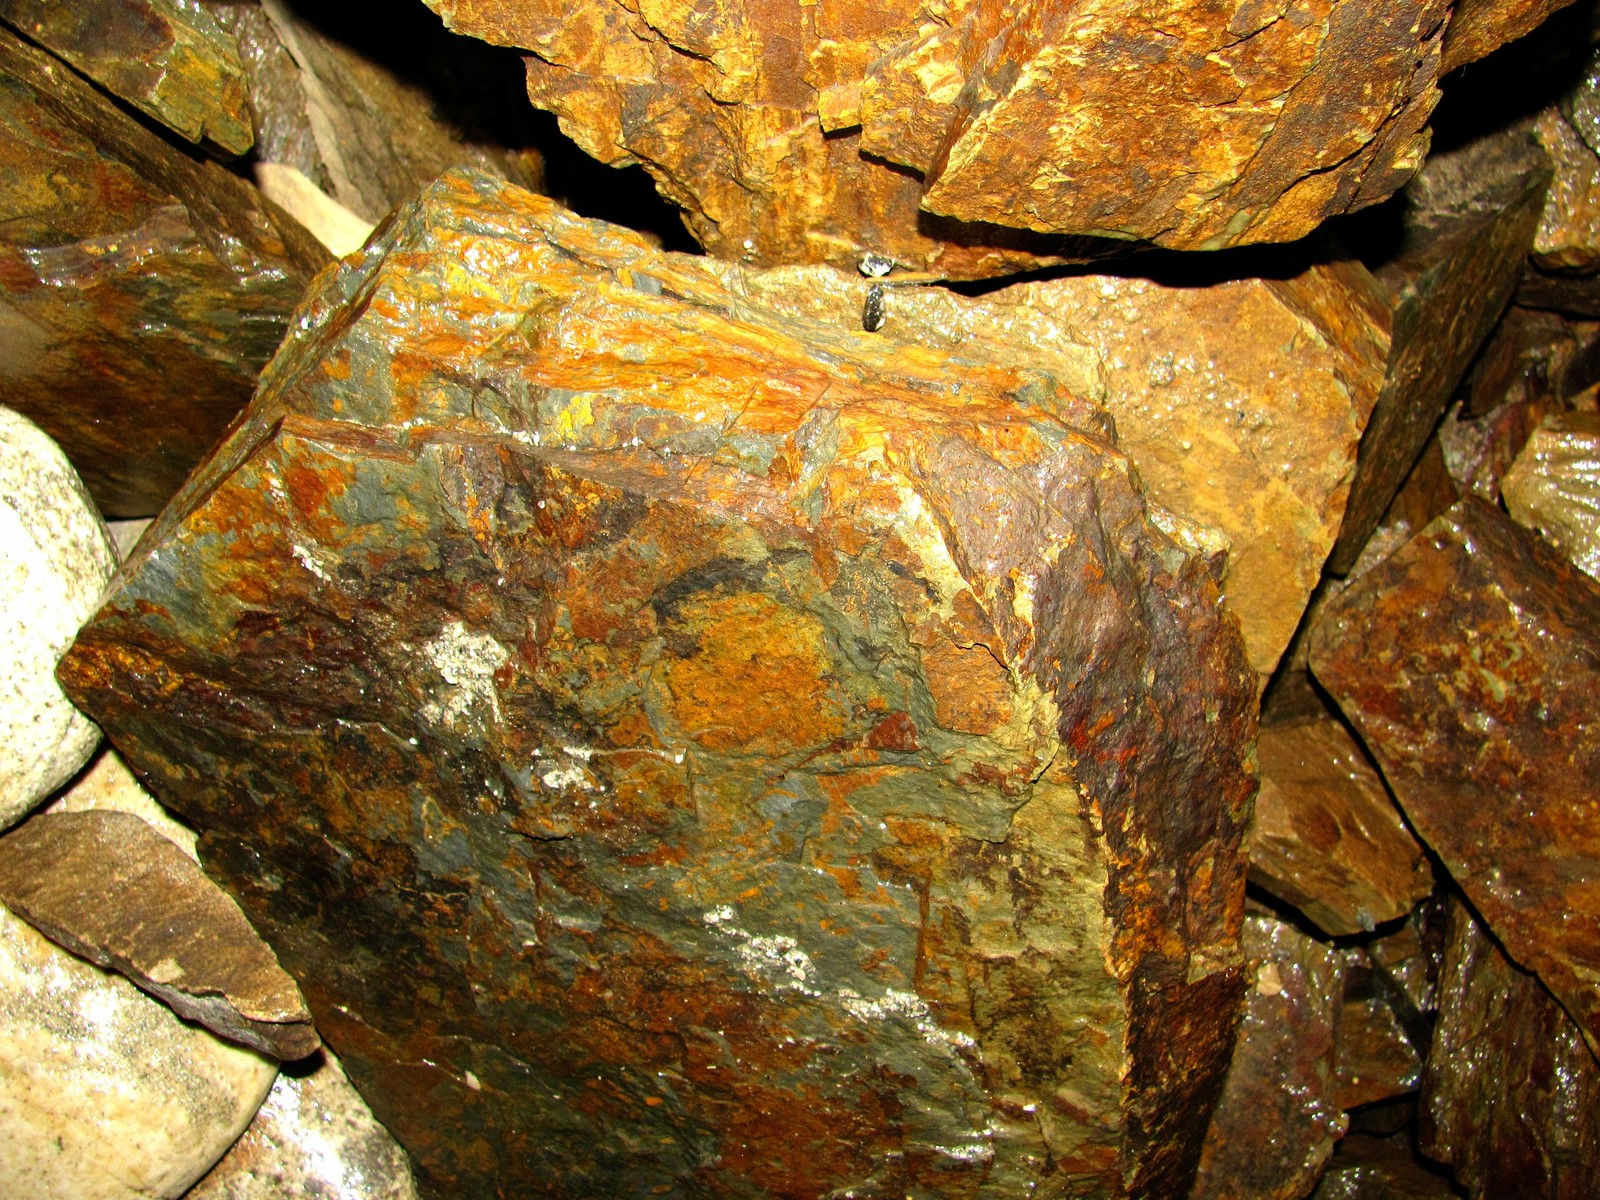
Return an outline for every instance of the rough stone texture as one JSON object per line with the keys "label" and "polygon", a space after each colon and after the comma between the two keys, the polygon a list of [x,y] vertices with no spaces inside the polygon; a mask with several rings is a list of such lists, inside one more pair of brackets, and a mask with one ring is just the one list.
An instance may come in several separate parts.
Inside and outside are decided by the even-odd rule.
{"label": "rough stone texture", "polygon": [[405,1153],[382,1125],[378,1123],[333,1056],[325,1049],[312,1070],[284,1069],[247,1130],[209,1173],[186,1194],[184,1200],[285,1200],[294,1196],[308,1200],[415,1200],[417,1194]]}
{"label": "rough stone texture", "polygon": [[297,987],[252,928],[235,902],[201,871],[195,860],[134,813],[111,811],[43,813],[0,839],[0,900],[57,943],[100,966],[119,971],[138,986],[224,1038],[287,1061],[305,1057],[320,1044]]}
{"label": "rough stone texture", "polygon": [[248,82],[261,162],[293,166],[338,203],[371,223],[380,220],[446,169],[473,165],[539,191],[543,166],[536,151],[524,148],[531,138],[516,56],[449,33],[423,5],[343,1],[340,5],[292,5],[284,0],[202,0],[204,7],[236,37]]}
{"label": "rough stone texture", "polygon": [[1388,375],[1363,436],[1344,522],[1327,565],[1336,575],[1348,573],[1441,419],[1457,386],[1515,290],[1550,179],[1550,165],[1521,130],[1511,130],[1432,158],[1408,189],[1404,236],[1397,253],[1378,270],[1378,278],[1392,296],[1393,320]]}
{"label": "rough stone texture", "polygon": [[108,973],[64,951],[0,905],[0,1194],[11,1200],[168,1200],[178,1196],[216,1161],[246,1126],[272,1084],[277,1064],[250,1051],[221,1042],[205,1030],[186,1023],[119,975]]}
{"label": "rough stone texture", "polygon": [[1553,13],[1571,4],[1574,0],[1459,0],[1453,7],[1443,46],[1442,75],[1484,57],[1501,46],[1531,32]]}
{"label": "rough stone texture", "polygon": [[1225,586],[1230,606],[1239,615],[1251,665],[1266,681],[1294,633],[1340,526],[1359,440],[1384,379],[1389,317],[1384,296],[1359,264],[1313,265],[1291,279],[1243,279],[1202,286],[1168,286],[1146,279],[1093,275],[1018,285],[993,294],[992,301],[1028,305],[1069,325],[1100,352],[1106,377],[1106,399],[1121,441],[1155,500],[1219,530],[1231,545]]}
{"label": "rough stone texture", "polygon": [[1251,914],[1245,918],[1243,946],[1257,967],[1233,1059],[1207,1135],[1191,1200],[1216,1200],[1247,1195],[1255,1200],[1296,1200],[1311,1191],[1336,1141],[1344,1134],[1348,1120],[1334,1102],[1336,1030],[1343,993],[1345,960],[1334,948],[1314,940],[1275,918]]}
{"label": "rough stone texture", "polygon": [[657,1188],[739,1196],[1181,1195],[1226,1064],[1243,973],[1238,954],[1254,684],[1205,550],[1187,548],[1182,523],[1148,512],[1104,414],[1060,374],[1016,361],[1025,315],[930,292],[918,327],[860,332],[863,279],[819,268],[761,273],[672,253],[480,175],[449,174],[320,286],[239,429],[177,497],[62,672],[157,791],[203,830],[201,852],[301,983],[320,1029],[437,1196],[638,1195]]}
{"label": "rough stone texture", "polygon": [[177,820],[142,787],[119,754],[108,747],[85,772],[66,790],[42,809],[41,813],[107,811],[134,813],[192,859],[198,860],[195,831]]}
{"label": "rough stone texture", "polygon": [[1258,745],[1260,784],[1254,819],[1247,841],[1251,881],[1300,911],[1329,935],[1354,935],[1401,916],[1432,890],[1432,875],[1423,850],[1404,824],[1383,783],[1356,742],[1336,720],[1324,719],[1262,729]]}
{"label": "rough stone texture", "polygon": [[100,85],[194,143],[207,139],[234,155],[245,154],[254,142],[243,67],[233,38],[199,5],[175,0],[76,0],[67,4],[44,0],[0,0],[0,20],[69,62]]}
{"label": "rough stone texture", "polygon": [[1359,947],[1343,951],[1346,960],[1345,989],[1337,1024],[1334,1105],[1345,1110],[1390,1099],[1415,1091],[1421,1079],[1424,1054],[1428,1051],[1427,1022],[1409,995],[1402,977],[1389,970],[1382,960]]}
{"label": "rough stone texture", "polygon": [[1075,6],[971,0],[947,4],[811,5],[792,0],[625,4],[617,0],[429,0],[453,29],[528,50],[528,94],[591,154],[609,163],[642,162],[712,254],[759,263],[818,261],[849,267],[864,251],[884,252],[910,267],[955,278],[993,275],[1084,251],[1050,241],[1056,235],[1138,238],[1185,250],[1300,238],[1329,216],[1381,200],[1403,185],[1425,156],[1447,6],[1440,0],[1389,0],[1361,8],[1304,0],[1268,11],[1237,3],[1134,8],[1111,0]]}
{"label": "rough stone texture", "polygon": [[8,408],[0,407],[0,830],[11,825],[80,770],[100,740],[100,730],[71,705],[55,680],[55,666],[82,624],[92,614],[115,567],[114,553],[104,524],[60,448],[34,424]]}
{"label": "rough stone texture", "polygon": [[1593,820],[1593,781],[1600,776],[1600,730],[1592,720],[1592,699],[1600,681],[1600,585],[1482,499],[1469,496],[1329,603],[1312,635],[1311,668],[1363,736],[1418,836],[1432,848],[1514,958],[1539,974],[1592,1038],[1600,1029],[1600,996],[1592,982],[1600,965],[1600,905],[1589,876],[1600,851],[1600,829]]}
{"label": "rough stone texture", "polygon": [[1600,375],[1600,328],[1593,322],[1571,322],[1552,312],[1512,305],[1507,311],[1484,347],[1459,392],[1462,417],[1478,418],[1506,404],[1547,397],[1562,399],[1587,389]]}
{"label": "rough stone texture", "polygon": [[1441,1005],[1419,1113],[1419,1143],[1424,1153],[1449,1164],[1473,1200],[1515,1196],[1539,1200],[1579,1200],[1593,1195],[1600,1164],[1600,1070],[1578,1027],[1535,977],[1518,970],[1459,902],[1453,906],[1441,988]]}
{"label": "rough stone texture", "polygon": [[1416,1160],[1408,1134],[1385,1137],[1371,1137],[1353,1133],[1340,1142],[1311,1200],[1453,1200],[1458,1195],[1447,1176],[1436,1168],[1430,1171]]}
{"label": "rough stone texture", "polygon": [[1556,106],[1542,111],[1532,124],[1534,134],[1550,159],[1555,171],[1538,224],[1533,245],[1533,261],[1537,266],[1554,270],[1578,270],[1590,273],[1600,265],[1600,154],[1582,139]]}
{"label": "rough stone texture", "polygon": [[1563,413],[1546,418],[1534,432],[1500,485],[1510,515],[1524,526],[1534,528],[1590,576],[1600,579],[1600,413]]}
{"label": "rough stone texture", "polygon": [[1531,435],[1547,417],[1564,410],[1564,406],[1550,395],[1544,395],[1507,403],[1479,418],[1468,420],[1455,411],[1441,424],[1436,437],[1446,469],[1462,495],[1473,494],[1493,504],[1500,500],[1502,481],[1524,449]]}
{"label": "rough stone texture", "polygon": [[149,516],[159,508],[247,401],[256,374],[276,347],[306,281],[330,256],[305,231],[243,181],[213,164],[194,161],[142,126],[57,61],[0,30],[0,201],[0,395],[61,442],[105,516]]}

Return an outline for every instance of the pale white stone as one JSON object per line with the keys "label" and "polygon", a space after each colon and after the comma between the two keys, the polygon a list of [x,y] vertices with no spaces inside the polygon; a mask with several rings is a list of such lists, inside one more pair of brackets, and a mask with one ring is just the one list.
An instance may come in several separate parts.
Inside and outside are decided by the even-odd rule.
{"label": "pale white stone", "polygon": [[53,441],[26,418],[0,406],[0,829],[5,829],[69,779],[86,761],[101,737],[98,728],[70,704],[54,678],[57,663],[95,607],[115,567],[115,555],[106,527],[73,468]]}
{"label": "pale white stone", "polygon": [[0,1196],[8,1200],[142,1200],[177,1198],[215,1163],[247,1126],[273,1083],[277,1063],[181,1021],[165,1006],[124,979],[66,953],[0,905]]}
{"label": "pale white stone", "polygon": [[207,1176],[187,1195],[186,1200],[278,1200],[288,1197],[312,1197],[330,1200],[416,1200],[416,1191],[406,1154],[374,1116],[326,1047],[322,1065],[307,1075],[282,1073],[245,1134]]}

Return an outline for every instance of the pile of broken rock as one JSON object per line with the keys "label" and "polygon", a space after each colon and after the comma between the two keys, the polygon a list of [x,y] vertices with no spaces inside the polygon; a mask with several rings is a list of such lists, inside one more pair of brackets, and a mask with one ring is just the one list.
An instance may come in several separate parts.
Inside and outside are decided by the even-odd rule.
{"label": "pile of broken rock", "polygon": [[[441,0],[373,20],[314,18],[288,2],[0,3],[0,104],[15,135],[0,165],[0,887],[0,1193],[9,1197],[521,1196],[1359,1198],[1585,1194],[1600,1166],[1600,837],[1593,822],[1600,753],[1589,692],[1600,661],[1600,70],[1589,57],[1591,9],[1495,2],[1129,13],[1116,5],[653,3]],[[524,94],[599,160],[646,169],[708,254],[573,211],[597,201]],[[1468,91],[1511,77],[1521,105],[1486,117]]]}

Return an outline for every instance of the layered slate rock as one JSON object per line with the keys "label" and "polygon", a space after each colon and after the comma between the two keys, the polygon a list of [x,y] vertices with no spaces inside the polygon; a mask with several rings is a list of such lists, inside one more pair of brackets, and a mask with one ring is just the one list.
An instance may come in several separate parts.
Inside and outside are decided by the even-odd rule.
{"label": "layered slate rock", "polygon": [[1591,982],[1600,964],[1600,914],[1591,880],[1600,840],[1593,818],[1593,780],[1600,777],[1600,738],[1590,712],[1600,664],[1600,585],[1491,505],[1469,496],[1329,603],[1312,635],[1311,666],[1370,746],[1414,830],[1436,853],[1516,961],[1539,974],[1592,1039],[1600,1030],[1600,998]]}
{"label": "layered slate rock", "polygon": [[1075,252],[1048,239],[1060,235],[1143,239],[1183,250],[1301,238],[1327,217],[1384,199],[1405,183],[1425,156],[1447,7],[1441,0],[1391,0],[1360,10],[1307,0],[1268,12],[1240,4],[1139,9],[1107,1],[1075,6],[971,0],[935,8],[904,2],[841,9],[786,0],[722,0],[709,6],[667,1],[639,7],[614,0],[431,0],[453,29],[528,50],[528,94],[592,155],[611,164],[642,163],[712,254],[759,263],[821,261],[847,266],[867,250],[949,277],[987,277]]}
{"label": "layered slate rock", "polygon": [[1428,1051],[1428,1026],[1422,1012],[1414,1005],[1402,979],[1388,969],[1379,957],[1357,947],[1343,951],[1346,962],[1344,995],[1338,1018],[1335,1061],[1336,1087],[1332,1098],[1337,1107],[1347,1110],[1414,1092],[1421,1079],[1424,1054]]}
{"label": "layered slate rock", "polygon": [[1017,362],[1018,317],[995,337],[977,305],[950,295],[920,328],[861,333],[862,279],[822,269],[753,272],[669,253],[481,175],[450,174],[321,283],[242,424],[169,508],[63,666],[64,679],[161,795],[204,831],[200,851],[301,983],[320,1029],[437,1196],[592,1195],[687,1189],[732,1195],[1084,1193],[1175,1197],[1185,1190],[1226,1061],[1243,977],[1237,954],[1254,685],[1207,550],[1142,498],[1105,415],[1063,374]]}
{"label": "layered slate rock", "polygon": [[1462,0],[1453,6],[1443,48],[1442,74],[1481,59],[1501,46],[1534,30],[1553,13],[1571,4],[1573,0]]}
{"label": "layered slate rock", "polygon": [[1328,566],[1336,575],[1348,573],[1444,414],[1451,396],[1516,289],[1552,175],[1549,163],[1523,131],[1514,129],[1432,158],[1407,191],[1408,205],[1401,245],[1377,273],[1394,309],[1387,378],[1363,436],[1348,506]]}
{"label": "layered slate rock", "polygon": [[1404,915],[1432,889],[1432,875],[1421,847],[1407,830],[1384,785],[1363,752],[1338,721],[1327,719],[1263,728],[1257,748],[1261,782],[1248,842],[1251,881],[1296,908],[1332,936],[1356,934]]}
{"label": "layered slate rock", "polygon": [[64,447],[105,516],[152,516],[247,402],[257,372],[277,347],[305,283],[330,257],[309,234],[235,175],[182,153],[122,111],[61,63],[0,30],[0,119],[9,134],[0,144],[0,384],[6,403],[31,417]]}
{"label": "layered slate rock", "polygon": [[169,0],[82,0],[66,5],[43,0],[0,0],[0,20],[58,55],[111,92],[192,142],[210,141],[233,155],[244,154],[254,142],[245,74],[234,39],[198,4]]}
{"label": "layered slate rock", "polygon": [[0,900],[55,942],[101,966],[116,970],[181,1014],[225,1038],[282,1060],[303,1059],[320,1045],[299,991],[230,897],[205,876],[192,857],[133,812],[112,811],[42,813],[0,840]]}
{"label": "layered slate rock", "polygon": [[1262,1200],[1295,1200],[1311,1191],[1337,1140],[1346,1132],[1347,1117],[1334,1103],[1336,1036],[1344,986],[1345,960],[1336,949],[1306,936],[1274,917],[1252,914],[1245,918],[1243,943],[1257,970],[1224,1089],[1208,1131],[1192,1200],[1210,1200],[1245,1195]]}
{"label": "layered slate rock", "polygon": [[1561,413],[1547,418],[1537,427],[1503,480],[1501,490],[1510,514],[1524,526],[1538,529],[1549,542],[1562,550],[1576,566],[1600,580],[1600,413]]}
{"label": "layered slate rock", "polygon": [[1124,447],[1157,501],[1219,530],[1230,547],[1225,585],[1230,605],[1239,616],[1252,666],[1265,682],[1294,634],[1339,529],[1349,491],[1358,444],[1385,379],[1390,317],[1384,293],[1359,263],[1314,264],[1288,279],[1252,278],[1191,285],[1095,274],[1016,285],[992,294],[992,301],[1033,307],[1071,327],[1099,351],[1106,379],[1106,399]]}
{"label": "layered slate rock", "polygon": [[1453,905],[1441,990],[1440,1012],[1419,1114],[1419,1143],[1424,1153],[1448,1164],[1473,1200],[1506,1196],[1574,1200],[1592,1194],[1600,1160],[1600,1070],[1578,1026],[1535,977],[1516,968],[1462,904]]}

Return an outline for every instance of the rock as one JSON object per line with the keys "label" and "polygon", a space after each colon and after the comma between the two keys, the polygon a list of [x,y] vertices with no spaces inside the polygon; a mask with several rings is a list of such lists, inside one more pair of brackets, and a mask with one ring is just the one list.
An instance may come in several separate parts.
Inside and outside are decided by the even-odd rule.
{"label": "rock", "polygon": [[1348,1121],[1335,1103],[1335,1036],[1344,983],[1344,960],[1335,949],[1296,932],[1292,926],[1268,916],[1247,915],[1242,944],[1257,967],[1231,1066],[1207,1135],[1191,1200],[1244,1196],[1257,1200],[1288,1200],[1308,1195]]}
{"label": "rock", "polygon": [[1536,978],[1519,970],[1502,954],[1491,937],[1458,902],[1452,909],[1439,1016],[1419,1113],[1419,1144],[1424,1153],[1448,1164],[1473,1200],[1510,1196],[1572,1200],[1591,1195],[1600,1161],[1600,1071],[1579,1028]]}
{"label": "rock", "polygon": [[1358,947],[1345,950],[1345,989],[1337,1023],[1334,1104],[1344,1111],[1384,1101],[1415,1091],[1421,1079],[1423,1060],[1429,1045],[1427,1020],[1412,1002],[1403,983],[1375,957]]}
{"label": "rock", "polygon": [[0,905],[0,1192],[10,1200],[141,1200],[177,1198],[217,1160],[244,1129],[271,1086],[277,1064],[247,1050],[218,1041],[209,1032],[181,1021],[172,1011],[125,980],[66,953]]}
{"label": "rock", "polygon": [[1200,286],[1165,286],[1151,280],[1090,275],[1017,285],[992,294],[993,302],[1026,304],[1066,324],[1100,351],[1106,376],[1106,400],[1124,447],[1158,503],[1221,531],[1231,546],[1225,585],[1230,605],[1239,616],[1252,666],[1265,680],[1274,669],[1302,616],[1340,525],[1359,440],[1383,382],[1388,343],[1388,316],[1382,294],[1358,263],[1312,265],[1290,279],[1241,279]]}
{"label": "rock", "polygon": [[256,165],[253,175],[264,196],[282,207],[304,226],[333,254],[342,256],[360,249],[374,228],[374,224],[358,216],[330,197],[297,168],[277,163],[265,162]]}
{"label": "rock", "polygon": [[281,1200],[286,1197],[336,1197],[340,1200],[414,1200],[417,1195],[405,1154],[385,1128],[377,1122],[332,1055],[325,1050],[311,1062],[315,1067],[281,1071],[248,1129],[210,1172],[185,1194],[185,1200]]}
{"label": "rock", "polygon": [[1525,35],[1539,26],[1553,13],[1571,4],[1573,0],[1460,0],[1454,5],[1444,41],[1441,74],[1450,72],[1463,65],[1478,61],[1501,46]]}
{"label": "rock", "polygon": [[1452,395],[1516,288],[1550,177],[1548,163],[1520,130],[1512,130],[1432,158],[1406,192],[1409,204],[1401,247],[1376,274],[1393,299],[1393,330],[1387,377],[1362,439],[1355,476],[1338,539],[1327,565],[1337,575],[1347,574],[1441,419]]}
{"label": "rock", "polygon": [[0,407],[0,655],[0,805],[0,830],[14,823],[84,766],[100,739],[100,730],[70,704],[54,678],[56,664],[95,607],[116,564],[106,527],[62,451],[34,424],[8,408]]}
{"label": "rock", "polygon": [[[447,32],[437,17],[419,4],[348,3],[310,8],[280,0],[199,0],[206,10],[237,38],[256,121],[260,164],[299,171],[316,188],[370,227],[444,171],[463,165],[486,170],[540,191],[543,164],[536,150],[517,56]],[[334,253],[347,253],[365,239],[365,234]]]}
{"label": "rock", "polygon": [[136,814],[161,835],[179,847],[189,858],[198,861],[195,831],[177,820],[144,789],[115,750],[106,748],[91,767],[75,780],[69,788],[42,809],[43,813],[111,811]]}
{"label": "rock", "polygon": [[1500,501],[1502,481],[1536,429],[1549,416],[1564,410],[1564,406],[1548,394],[1523,400],[1509,402],[1476,419],[1467,419],[1454,411],[1441,425],[1436,436],[1445,467],[1462,495],[1473,494],[1491,503]]}
{"label": "rock", "polygon": [[1447,1176],[1436,1169],[1431,1171],[1417,1161],[1408,1136],[1371,1137],[1353,1133],[1340,1142],[1311,1200],[1453,1200],[1457,1195]]}
{"label": "rock", "polygon": [[1073,7],[968,3],[937,11],[905,1],[836,11],[788,0],[635,6],[609,0],[559,4],[543,0],[430,0],[453,29],[528,51],[528,91],[590,155],[612,164],[643,163],[712,255],[754,263],[827,262],[849,269],[868,251],[947,278],[980,278],[1084,256],[1089,249],[1060,237],[1142,239],[1181,250],[1299,239],[1330,216],[1382,200],[1404,184],[1425,156],[1447,8],[1440,0],[1389,2],[1358,11],[1312,0],[1273,10],[1173,5],[1157,16],[1104,2]]}
{"label": "rock", "polygon": [[202,873],[197,863],[135,813],[113,811],[43,813],[0,839],[0,900],[55,942],[102,967],[117,970],[142,989],[222,1037],[280,1059],[303,1059],[320,1045],[299,991],[230,897]]}
{"label": "rock", "polygon": [[1485,502],[1469,496],[1329,603],[1312,635],[1311,666],[1374,753],[1414,831],[1432,848],[1511,955],[1539,975],[1591,1036],[1600,1030],[1600,999],[1591,982],[1600,964],[1600,911],[1588,882],[1590,863],[1600,856],[1600,832],[1593,821],[1592,781],[1600,776],[1600,732],[1591,720],[1589,695],[1600,683],[1600,585]]}
{"label": "rock", "polygon": [[1553,164],[1554,174],[1538,225],[1533,246],[1533,263],[1538,267],[1553,270],[1579,270],[1591,274],[1600,264],[1600,155],[1580,137],[1555,106],[1542,111],[1533,123],[1532,130]]}
{"label": "rock", "polygon": [[1251,881],[1303,913],[1331,936],[1364,932],[1403,915],[1432,889],[1432,876],[1423,851],[1404,824],[1381,779],[1355,741],[1336,720],[1326,719],[1262,729],[1257,748],[1261,782],[1248,842]]}
{"label": "rock", "polygon": [[1244,972],[1237,952],[1255,686],[1207,549],[1181,520],[1149,510],[1103,410],[1078,391],[1079,373],[1018,360],[1014,346],[1045,318],[930,290],[872,335],[859,328],[865,280],[818,267],[764,272],[667,252],[483,175],[450,173],[322,282],[240,426],[167,509],[62,670],[74,695],[107,723],[130,762],[202,832],[201,856],[272,944],[375,1113],[414,1157],[423,1190],[458,1197],[700,1190],[818,1196],[847,1188],[1020,1196],[1067,1185],[1165,1198],[1185,1191],[1226,1060]]}
{"label": "rock", "polygon": [[280,341],[305,283],[330,257],[306,232],[237,176],[177,151],[49,56],[0,30],[0,122],[8,131],[0,156],[0,395],[62,444],[105,516],[146,517],[158,510],[248,399],[256,374]]}
{"label": "rock", "polygon": [[1521,524],[1538,530],[1576,565],[1591,576],[1600,579],[1600,413],[1562,413],[1546,417],[1533,434],[1503,480],[1501,490],[1511,516]]}
{"label": "rock", "polygon": [[254,142],[243,67],[233,38],[197,4],[173,0],[86,0],[65,5],[45,0],[0,0],[0,20],[36,43],[57,54],[114,95],[126,101],[192,142],[211,141],[233,156],[245,154]]}
{"label": "rock", "polygon": [[1593,322],[1572,323],[1552,312],[1512,305],[1507,311],[1480,354],[1459,392],[1462,418],[1479,418],[1506,404],[1553,397],[1561,401],[1586,389],[1600,377],[1600,330]]}

